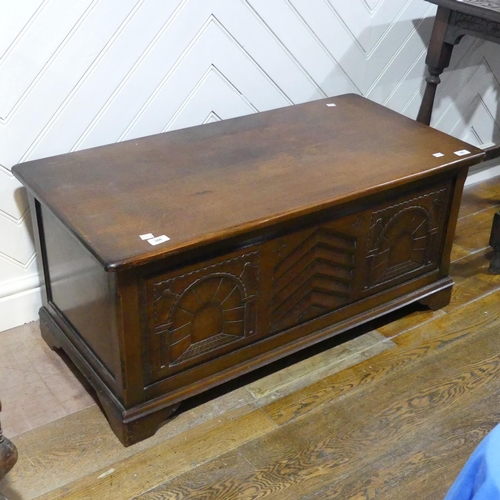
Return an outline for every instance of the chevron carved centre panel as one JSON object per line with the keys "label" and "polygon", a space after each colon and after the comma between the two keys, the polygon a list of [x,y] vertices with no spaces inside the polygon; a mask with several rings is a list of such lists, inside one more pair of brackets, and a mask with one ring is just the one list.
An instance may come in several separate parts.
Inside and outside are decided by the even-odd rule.
{"label": "chevron carved centre panel", "polygon": [[153,365],[159,369],[184,365],[205,355],[218,353],[222,347],[239,341],[255,333],[255,322],[254,303],[258,294],[259,252],[253,252],[190,272],[152,283],[154,332],[150,336],[152,358],[160,354],[160,359],[153,359]]}
{"label": "chevron carved centre panel", "polygon": [[324,227],[318,227],[301,241],[294,245],[284,258],[279,261],[274,268],[270,326],[271,332],[276,332],[305,322],[331,312],[351,299],[351,286],[354,267],[354,258],[356,247],[356,239],[352,237]]}

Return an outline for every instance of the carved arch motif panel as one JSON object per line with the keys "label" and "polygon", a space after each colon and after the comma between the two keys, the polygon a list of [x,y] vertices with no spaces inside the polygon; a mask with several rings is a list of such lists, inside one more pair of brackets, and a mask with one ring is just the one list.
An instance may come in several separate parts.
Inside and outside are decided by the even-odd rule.
{"label": "carved arch motif panel", "polygon": [[370,288],[383,283],[387,283],[420,269],[437,264],[441,239],[440,228],[448,193],[448,188],[443,188],[419,196],[404,202],[392,205],[372,213],[367,257],[368,269],[365,288]]}
{"label": "carved arch motif panel", "polygon": [[259,252],[253,252],[165,279],[156,280],[150,284],[149,296],[153,306],[152,327],[149,332],[150,357],[153,370],[153,377],[162,376],[179,368],[185,368],[221,354],[226,346],[242,343],[255,333],[255,302],[257,297],[259,276]]}

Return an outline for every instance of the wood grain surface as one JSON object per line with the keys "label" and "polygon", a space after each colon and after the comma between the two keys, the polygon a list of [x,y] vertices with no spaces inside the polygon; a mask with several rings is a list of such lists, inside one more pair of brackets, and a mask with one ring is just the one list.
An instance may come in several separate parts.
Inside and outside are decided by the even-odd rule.
{"label": "wood grain surface", "polygon": [[[454,167],[458,162],[465,167],[477,163],[483,154],[480,150],[356,95],[350,94],[242,117],[20,164],[13,168],[14,175],[36,194],[36,198],[59,218],[107,269],[125,267],[154,259],[263,227],[383,191]],[[153,247],[138,237],[146,233],[169,236],[170,241]],[[468,149],[470,154],[459,157],[454,151]],[[436,158],[435,152],[442,152],[444,156]]]}

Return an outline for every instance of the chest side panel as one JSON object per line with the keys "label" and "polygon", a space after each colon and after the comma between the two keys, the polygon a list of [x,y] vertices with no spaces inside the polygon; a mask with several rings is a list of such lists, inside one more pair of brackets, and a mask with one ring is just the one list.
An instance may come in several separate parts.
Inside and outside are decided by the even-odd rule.
{"label": "chest side panel", "polygon": [[104,271],[103,267],[64,226],[64,225],[42,206],[39,213],[42,244],[41,247],[46,279],[47,305],[62,329],[67,332],[69,338],[84,357],[102,377],[110,387],[114,387],[120,372],[120,356],[117,337],[117,314],[115,306],[115,288],[114,275]]}

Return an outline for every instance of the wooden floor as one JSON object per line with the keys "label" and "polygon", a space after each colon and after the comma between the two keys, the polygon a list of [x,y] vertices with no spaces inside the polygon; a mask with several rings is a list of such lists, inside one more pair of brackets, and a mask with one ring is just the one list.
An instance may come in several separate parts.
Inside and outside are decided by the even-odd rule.
{"label": "wooden floor", "polygon": [[[146,499],[204,500],[213,499],[441,499],[475,446],[500,420],[500,276],[488,275],[488,238],[494,212],[500,209],[500,177],[468,188],[462,204],[451,273],[456,283],[450,305],[436,313],[414,306],[308,350],[187,402],[177,417],[162,428],[153,438],[124,449],[111,431],[97,405],[85,399],[83,410],[73,405],[66,415],[13,437],[21,455],[17,466],[0,484],[0,489],[10,500],[35,498]],[[10,410],[4,401],[4,413]]]}

